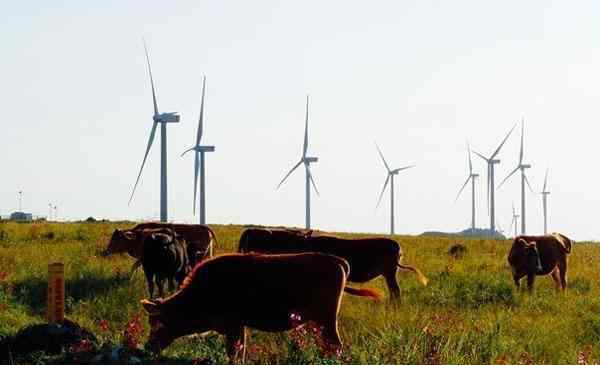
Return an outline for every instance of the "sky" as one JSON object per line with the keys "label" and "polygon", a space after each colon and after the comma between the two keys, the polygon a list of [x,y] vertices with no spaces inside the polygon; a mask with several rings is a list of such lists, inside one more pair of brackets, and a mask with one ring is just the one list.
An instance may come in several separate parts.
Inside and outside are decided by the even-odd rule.
{"label": "sky", "polygon": [[[429,230],[458,231],[470,226],[470,188],[454,203],[455,197],[468,175],[466,143],[485,155],[491,154],[511,127],[525,117],[525,161],[533,165],[527,172],[534,189],[541,192],[545,171],[549,168],[549,228],[579,240],[600,239],[596,215],[600,200],[600,173],[596,167],[600,90],[600,48],[598,44],[600,3],[592,1],[340,1],[219,1],[9,1],[0,3],[0,98],[3,106],[0,139],[0,214],[6,215],[18,208],[18,190],[23,190],[23,210],[47,216],[49,204],[57,205],[59,220],[94,218],[145,220],[159,217],[160,142],[156,139],[132,203],[127,205],[152,126],[152,99],[142,41],[144,36],[149,48],[160,112],[177,111],[182,116],[179,124],[168,125],[168,178],[169,220],[196,223],[193,213],[193,154],[179,155],[194,144],[199,112],[202,76],[207,77],[203,144],[216,145],[216,151],[207,155],[207,223],[304,226],[304,172],[299,168],[278,191],[275,186],[301,157],[306,93],[310,94],[309,154],[320,158],[311,168],[321,195],[312,199],[312,227],[329,231],[389,232],[389,195],[374,209],[387,174],[374,146],[377,141],[392,168],[413,164],[417,167],[401,172],[395,180],[397,233],[416,234]],[[511,223],[512,203],[520,212],[520,180],[517,174],[496,192],[498,226],[507,231]],[[500,153],[496,171],[497,185],[518,163],[520,132],[517,128]],[[473,156],[474,170],[482,176],[476,184],[477,227],[488,227],[484,160]],[[537,234],[543,230],[541,194],[526,194],[528,233]]]}

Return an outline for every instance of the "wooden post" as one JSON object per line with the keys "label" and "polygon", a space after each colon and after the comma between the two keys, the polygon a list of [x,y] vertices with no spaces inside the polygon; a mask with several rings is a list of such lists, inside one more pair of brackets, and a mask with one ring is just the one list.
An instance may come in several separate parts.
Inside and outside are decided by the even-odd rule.
{"label": "wooden post", "polygon": [[48,268],[48,283],[47,306],[47,321],[51,324],[55,323],[62,324],[64,319],[65,288],[64,275],[64,265],[61,263],[51,263]]}

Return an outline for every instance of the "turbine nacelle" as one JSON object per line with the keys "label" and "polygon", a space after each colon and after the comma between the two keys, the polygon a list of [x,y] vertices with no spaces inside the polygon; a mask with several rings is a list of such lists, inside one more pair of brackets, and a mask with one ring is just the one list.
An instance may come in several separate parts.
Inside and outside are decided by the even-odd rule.
{"label": "turbine nacelle", "polygon": [[499,159],[492,159],[487,161],[489,162],[487,163],[492,164],[498,164],[502,161]]}
{"label": "turbine nacelle", "polygon": [[316,157],[304,157],[302,160],[303,162],[308,164],[317,162],[318,160],[318,158]]}
{"label": "turbine nacelle", "polygon": [[520,167],[523,171],[523,169],[531,168],[533,166],[530,164],[521,164]]}
{"label": "turbine nacelle", "polygon": [[165,112],[167,113],[162,113],[154,115],[153,117],[153,121],[157,123],[179,123],[180,121],[180,115],[176,112]]}

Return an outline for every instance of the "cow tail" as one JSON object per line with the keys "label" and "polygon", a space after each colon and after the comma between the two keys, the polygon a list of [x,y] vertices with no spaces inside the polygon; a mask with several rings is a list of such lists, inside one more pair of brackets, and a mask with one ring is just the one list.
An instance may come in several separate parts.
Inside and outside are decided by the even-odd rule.
{"label": "cow tail", "polygon": [[427,286],[428,282],[427,278],[421,271],[416,268],[410,266],[404,265],[403,265],[398,262],[397,265],[400,269],[408,270],[414,272],[417,276],[419,281],[425,286]]}
{"label": "cow tail", "polygon": [[366,297],[372,298],[373,299],[377,301],[381,300],[381,294],[378,292],[372,289],[364,288],[359,289],[346,286],[345,285],[344,290],[345,292],[351,295]]}

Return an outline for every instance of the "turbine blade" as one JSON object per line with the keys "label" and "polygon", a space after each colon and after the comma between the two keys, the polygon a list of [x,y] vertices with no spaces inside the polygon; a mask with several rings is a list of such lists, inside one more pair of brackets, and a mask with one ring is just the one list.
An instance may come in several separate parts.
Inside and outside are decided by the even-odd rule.
{"label": "turbine blade", "polygon": [[454,202],[456,203],[460,195],[464,189],[465,188],[472,177],[472,175],[469,175],[469,176],[462,187],[461,188],[458,193],[456,197]]}
{"label": "turbine blade", "polygon": [[306,103],[305,122],[305,131],[303,149],[303,155],[302,153],[303,158],[307,156],[306,155],[308,147],[308,109],[309,97],[307,94]]}
{"label": "turbine blade", "polygon": [[515,124],[511,129],[504,139],[493,154],[492,155],[490,159],[494,159],[499,152],[502,147],[503,146],[510,135],[515,128],[517,124]]}
{"label": "turbine blade", "polygon": [[386,188],[390,179],[390,175],[391,176],[388,172],[388,174],[385,181],[383,188],[381,192],[375,209],[377,209],[380,204],[381,201]]}
{"label": "turbine blade", "polygon": [[498,188],[499,190],[501,186],[515,173],[520,169],[520,166],[517,166],[503,181],[499,184]]}
{"label": "turbine blade", "polygon": [[543,187],[543,191],[542,192],[546,193],[547,183],[548,174],[548,170],[547,168],[545,175],[544,183]]}
{"label": "turbine blade", "polygon": [[487,162],[489,162],[490,159],[487,158],[480,153],[474,150],[470,150]]}
{"label": "turbine blade", "polygon": [[519,164],[520,166],[523,162],[524,152],[524,118],[522,118],[522,125],[521,142],[519,160]]}
{"label": "turbine blade", "polygon": [[128,205],[129,204],[130,204],[132,200],[140,178],[146,161],[153,142],[156,130],[158,123],[154,122],[152,127],[147,146],[146,150],[136,181],[130,197]]}
{"label": "turbine blade", "polygon": [[206,78],[204,75],[203,80],[202,91],[201,104],[199,120],[198,129],[197,134],[196,145],[200,145],[201,138],[203,133],[203,111],[204,107],[205,89],[205,84]]}
{"label": "turbine blade", "polygon": [[388,172],[392,172],[391,171],[381,151],[379,147],[375,141],[375,143],[376,147],[381,158],[385,166],[388,171]]}
{"label": "turbine blade", "polygon": [[527,176],[528,175],[524,175],[525,181],[529,188],[532,193],[535,193],[533,189]]}
{"label": "turbine blade", "polygon": [[197,188],[198,180],[200,165],[199,156],[199,152],[195,152],[194,176],[194,189],[193,210],[193,214],[195,215],[196,208],[197,204]]}
{"label": "turbine blade", "polygon": [[187,152],[194,150],[196,147],[194,147],[196,146],[192,147],[184,151],[180,156],[180,157],[184,156]]}
{"label": "turbine blade", "polygon": [[145,39],[143,37],[143,41],[145,53],[147,61],[148,70],[151,82],[152,94],[153,97],[154,115],[158,115],[158,109],[155,91],[155,87],[154,86],[152,73],[150,64],[149,55]]}
{"label": "turbine blade", "polygon": [[467,140],[468,162],[469,160],[469,171],[471,175],[472,173],[472,164],[471,153],[470,146]]}
{"label": "turbine blade", "polygon": [[276,189],[277,190],[291,174],[294,170],[300,166],[301,163],[302,165],[303,160],[300,160],[284,177],[279,184]]}
{"label": "turbine blade", "polygon": [[309,166],[310,165],[306,164],[306,170],[307,172],[312,185],[317,195],[317,196],[321,196],[320,195],[315,182]]}
{"label": "turbine blade", "polygon": [[417,166],[415,165],[411,165],[403,167],[393,170],[392,173],[397,173],[401,171],[406,170]]}

